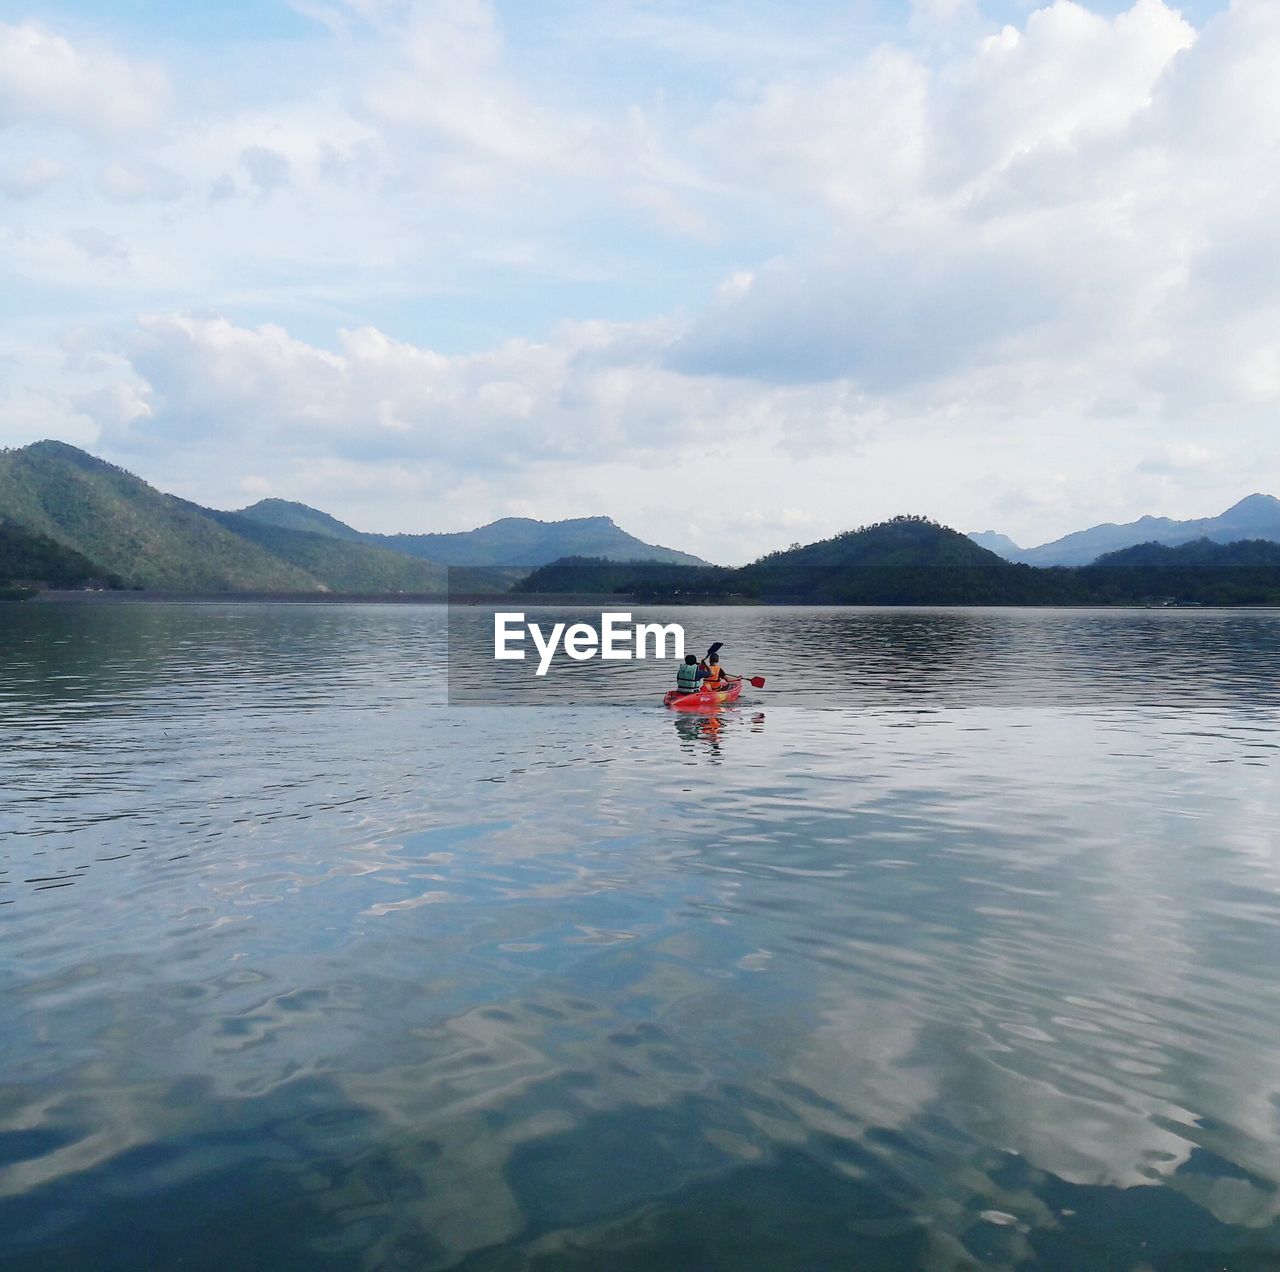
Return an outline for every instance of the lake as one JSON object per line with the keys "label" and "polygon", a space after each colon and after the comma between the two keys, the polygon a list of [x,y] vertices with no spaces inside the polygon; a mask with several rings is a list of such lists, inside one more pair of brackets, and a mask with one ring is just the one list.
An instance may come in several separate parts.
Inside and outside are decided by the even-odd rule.
{"label": "lake", "polygon": [[768,679],[718,716],[679,716],[658,706],[671,664],[616,665],[535,708],[448,704],[451,690],[489,675],[483,660],[447,660],[448,626],[442,606],[130,604],[0,605],[0,1267],[26,1269],[963,1269],[1265,1269],[1280,1263],[1280,613],[698,608],[678,612],[696,648],[722,639],[727,668]]}

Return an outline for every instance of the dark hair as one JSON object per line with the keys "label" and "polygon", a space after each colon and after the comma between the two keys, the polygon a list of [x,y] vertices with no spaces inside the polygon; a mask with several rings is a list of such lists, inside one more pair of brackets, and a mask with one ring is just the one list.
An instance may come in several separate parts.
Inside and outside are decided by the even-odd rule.
{"label": "dark hair", "polygon": [[695,654],[686,654],[684,660],[685,664],[694,664],[697,660]]}
{"label": "dark hair", "polygon": [[714,664],[719,664],[719,658],[718,654],[711,654],[708,659],[709,663]]}

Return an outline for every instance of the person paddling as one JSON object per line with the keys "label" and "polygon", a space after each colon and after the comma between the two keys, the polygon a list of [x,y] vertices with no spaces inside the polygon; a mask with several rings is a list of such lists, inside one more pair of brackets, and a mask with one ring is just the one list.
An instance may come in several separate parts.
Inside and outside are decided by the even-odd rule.
{"label": "person paddling", "polygon": [[664,705],[681,709],[696,709],[707,704],[718,706],[721,702],[733,700],[737,695],[736,691],[745,678],[754,688],[764,688],[765,678],[761,676],[742,677],[729,675],[720,665],[718,653],[723,643],[715,642],[700,663],[692,654],[686,655],[677,668],[676,687],[664,695]]}
{"label": "person paddling", "polygon": [[718,653],[710,653],[704,661],[699,670],[702,680],[701,688],[706,691],[720,691],[726,689],[741,678],[731,676],[720,666]]}

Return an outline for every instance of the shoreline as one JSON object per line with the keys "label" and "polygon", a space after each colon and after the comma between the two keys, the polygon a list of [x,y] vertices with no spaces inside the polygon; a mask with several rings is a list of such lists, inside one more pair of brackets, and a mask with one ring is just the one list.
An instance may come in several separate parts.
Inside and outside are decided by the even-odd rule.
{"label": "shoreline", "polygon": [[[548,604],[593,603],[602,599],[596,595],[574,594],[449,594],[445,593],[227,592],[210,593],[124,590],[83,591],[47,589],[26,597],[26,603],[45,604],[123,604],[156,603],[211,604],[405,604],[409,605]],[[636,603],[631,596],[607,597],[612,602],[628,604]]]}
{"label": "shoreline", "polygon": [[519,605],[524,606],[644,606],[654,608],[722,607],[773,609],[777,608],[924,609],[1105,610],[1147,611],[1190,610],[1250,612],[1280,611],[1277,605],[1148,604],[1139,602],[1070,605],[964,602],[846,602],[787,598],[751,599],[736,597],[715,597],[680,599],[639,597],[633,594],[551,593],[490,594],[486,593],[318,593],[230,592],[202,593],[121,590],[90,591],[46,589],[13,603],[53,605],[180,604],[376,605],[493,606]]}

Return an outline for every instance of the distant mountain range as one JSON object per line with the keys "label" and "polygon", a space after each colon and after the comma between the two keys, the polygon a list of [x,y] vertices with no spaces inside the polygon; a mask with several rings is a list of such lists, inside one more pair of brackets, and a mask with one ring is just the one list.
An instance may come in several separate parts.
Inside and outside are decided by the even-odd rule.
{"label": "distant mountain range", "polygon": [[708,564],[694,555],[644,542],[622,530],[611,518],[603,516],[547,522],[526,518],[505,518],[470,531],[450,533],[404,534],[378,534],[358,531],[326,514],[303,504],[268,498],[233,515],[272,526],[303,530],[347,541],[356,541],[386,548],[402,554],[450,566],[536,567],[566,556],[591,556],[617,561],[650,561],[699,566]]}
{"label": "distant mountain range", "polygon": [[1145,516],[1134,522],[1122,524],[1106,523],[1073,533],[1035,548],[1023,549],[1007,536],[994,531],[972,533],[968,537],[981,546],[1012,562],[1043,566],[1079,566],[1089,564],[1104,554],[1144,543],[1156,543],[1173,546],[1201,539],[1224,543],[1246,540],[1267,540],[1280,543],[1280,499],[1265,494],[1251,494],[1216,517],[1182,521],[1161,517]]}
{"label": "distant mountain range", "polygon": [[[567,554],[702,565],[698,557],[643,543],[604,517],[548,522],[512,518],[463,533],[427,535],[367,535],[314,508],[279,500],[265,500],[239,512],[210,509],[158,491],[139,478],[66,443],[45,441],[0,453],[0,522],[11,532],[0,560],[0,585],[11,580],[43,581],[53,586],[79,586],[82,579],[95,579],[147,590],[183,592],[241,592],[440,593],[446,589],[446,566],[457,564],[507,567],[491,575],[490,585],[501,587],[526,570]],[[74,555],[56,561],[49,547]]]}
{"label": "distant mountain range", "polygon": [[623,593],[656,600],[721,599],[879,604],[1280,604],[1280,500],[1255,494],[1215,518],[1183,522],[1147,517],[1126,526],[1099,526],[1026,552],[995,532],[966,536],[921,517],[904,517],[768,555],[737,570],[711,565],[687,553],[643,543],[604,516],[549,522],[510,517],[465,533],[384,535],[363,532],[306,505],[271,498],[235,512],[210,509],[161,492],[129,473],[64,443],[47,441],[0,453],[0,593],[17,585],[126,587],[180,593],[440,594],[447,588],[447,567],[470,567],[466,591],[500,592],[511,587],[538,593]]}
{"label": "distant mountain range", "polygon": [[84,556],[102,572],[118,576],[128,584],[156,590],[195,591],[277,590],[282,591],[320,590],[322,584],[313,576],[227,529],[197,507],[157,491],[138,478],[67,444],[46,441],[0,454],[0,517],[30,532],[41,534]]}
{"label": "distant mountain range", "polygon": [[818,542],[773,553],[741,568],[682,569],[639,563],[629,567],[579,559],[557,562],[534,572],[519,584],[519,590],[537,592],[623,592],[651,599],[741,598],[750,600],[860,604],[1070,604],[1067,590],[1050,573],[1011,563],[972,542],[967,536],[922,517],[904,516]]}
{"label": "distant mountain range", "polygon": [[692,568],[649,563],[606,563],[578,558],[562,560],[536,570],[518,584],[519,591],[596,594],[621,593],[652,601],[725,601],[907,605],[1280,605],[1280,543],[1258,540],[1221,544],[1197,540],[1174,548],[1150,542],[1109,554],[1084,567],[1045,568],[1010,562],[955,531],[919,517],[900,517],[813,544],[770,554],[742,568]]}

